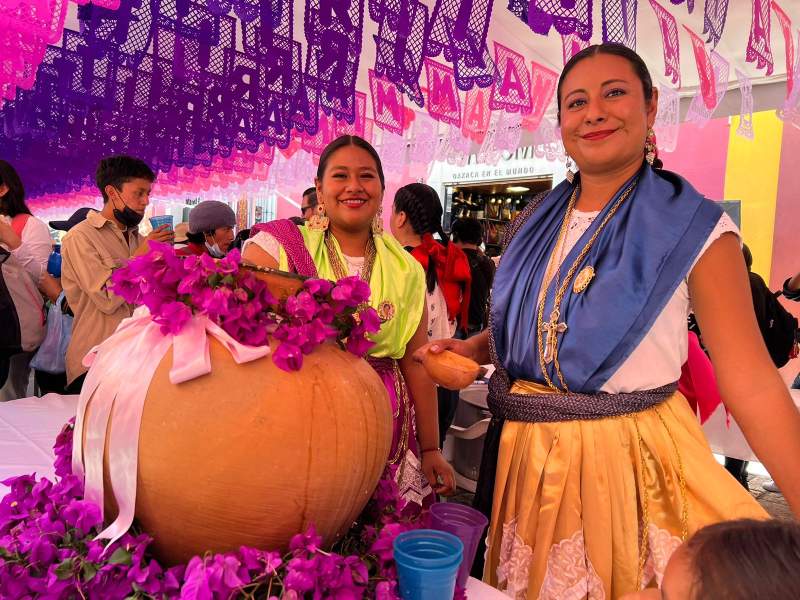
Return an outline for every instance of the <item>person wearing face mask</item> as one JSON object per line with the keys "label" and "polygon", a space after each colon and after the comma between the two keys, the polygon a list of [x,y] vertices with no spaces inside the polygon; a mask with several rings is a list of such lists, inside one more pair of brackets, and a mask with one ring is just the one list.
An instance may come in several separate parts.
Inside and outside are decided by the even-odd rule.
{"label": "person wearing face mask", "polygon": [[230,248],[234,238],[233,230],[236,223],[236,217],[231,207],[222,201],[202,201],[189,212],[189,227],[187,235],[188,244],[185,248],[179,249],[176,253],[180,256],[186,256],[208,254],[215,258],[223,258]]}
{"label": "person wearing face mask", "polygon": [[114,270],[123,265],[132,257],[144,254],[149,250],[147,241],[172,242],[173,234],[168,225],[162,225],[145,238],[138,233],[138,226],[144,216],[155,175],[148,165],[139,159],[127,156],[111,156],[100,161],[95,179],[104,204],[100,211],[90,211],[84,220],[73,227],[62,239],[62,285],[68,302],[74,314],[73,332],[66,354],[68,393],[79,393],[87,369],[81,362],[91,348],[102,342],[114,332],[121,321],[132,315],[132,307],[108,289],[108,282]]}

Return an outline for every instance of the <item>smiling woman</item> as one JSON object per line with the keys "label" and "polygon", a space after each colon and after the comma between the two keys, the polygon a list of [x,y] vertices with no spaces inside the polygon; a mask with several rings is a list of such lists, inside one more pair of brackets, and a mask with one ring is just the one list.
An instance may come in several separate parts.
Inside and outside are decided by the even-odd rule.
{"label": "smiling woman", "polygon": [[482,363],[492,358],[497,368],[490,384],[489,405],[494,417],[487,435],[476,502],[491,518],[484,578],[513,597],[547,600],[567,597],[604,599],[660,584],[670,555],[691,533],[708,524],[739,517],[765,518],[765,511],[713,458],[698,421],[675,386],[688,353],[687,315],[692,307],[702,327],[724,401],[783,490],[795,513],[800,515],[800,417],[768,355],[757,327],[736,228],[716,203],[701,196],[684,178],[660,168],[650,130],[657,113],[657,97],[642,59],[623,45],[605,44],[579,51],[566,65],[557,87],[563,144],[581,171],[573,179],[534,199],[515,220],[493,283],[490,330],[467,340],[432,341],[430,351],[452,350]]}
{"label": "smiling woman", "polygon": [[369,283],[371,292],[370,303],[381,317],[381,330],[371,338],[375,344],[369,352],[369,362],[381,376],[393,405],[394,437],[385,475],[396,480],[404,498],[420,507],[429,505],[434,499],[433,492],[448,494],[454,490],[454,473],[440,453],[435,388],[422,367],[410,358],[426,341],[425,283],[422,268],[395,239],[382,233],[380,209],[384,190],[384,176],[379,156],[369,143],[357,136],[343,136],[333,141],[322,153],[315,182],[318,200],[317,212],[306,225],[299,228],[289,221],[275,221],[254,227],[252,237],[243,248],[243,260],[257,265],[335,280],[356,274]]}

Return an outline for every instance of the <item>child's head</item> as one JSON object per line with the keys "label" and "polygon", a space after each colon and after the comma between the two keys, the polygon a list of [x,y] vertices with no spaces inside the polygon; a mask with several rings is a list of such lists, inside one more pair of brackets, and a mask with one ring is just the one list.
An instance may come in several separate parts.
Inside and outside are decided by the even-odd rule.
{"label": "child's head", "polygon": [[666,600],[753,600],[781,600],[800,597],[800,523],[775,520],[760,521],[752,520],[739,520],[718,523],[701,529],[672,555],[664,574],[660,594],[655,590],[629,596],[627,600],[652,598]]}

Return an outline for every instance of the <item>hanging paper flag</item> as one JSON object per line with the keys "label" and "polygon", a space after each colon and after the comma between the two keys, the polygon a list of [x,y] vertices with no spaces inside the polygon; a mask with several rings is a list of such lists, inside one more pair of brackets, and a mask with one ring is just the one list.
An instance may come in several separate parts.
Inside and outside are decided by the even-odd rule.
{"label": "hanging paper flag", "polygon": [[667,152],[673,152],[677,146],[678,137],[680,128],[680,96],[674,89],[664,86],[659,86],[658,109],[656,120],[654,125],[654,129],[657,135],[658,144],[659,148]]}
{"label": "hanging paper flag", "polygon": [[460,90],[468,91],[476,85],[480,87],[489,87],[494,81],[497,75],[495,66],[488,51],[487,38],[493,3],[491,0],[437,0],[432,15],[430,30],[425,52],[426,56],[433,58],[444,52],[445,59],[453,64],[457,86]]}
{"label": "hanging paper flag", "polygon": [[319,91],[319,102],[325,113],[352,122],[355,118],[355,89],[362,44],[364,0],[306,0],[306,6],[304,27],[307,44],[306,70],[305,79]]}
{"label": "hanging paper flag", "polygon": [[402,93],[401,95],[395,85],[377,76],[371,68],[369,74],[369,79],[374,119],[375,123],[382,129],[397,134],[401,134],[403,130],[405,111]]}
{"label": "hanging paper flag", "polygon": [[562,43],[562,56],[564,65],[576,54],[585,48],[589,46],[589,42],[583,40],[575,34],[561,35]]}
{"label": "hanging paper flag", "polygon": [[728,61],[715,51],[711,51],[710,61],[714,75],[715,91],[715,95],[712,106],[708,108],[705,98],[701,91],[694,96],[687,112],[686,120],[695,123],[703,128],[711,118],[714,112],[719,105],[727,90],[730,66]]}
{"label": "hanging paper flag", "polygon": [[403,136],[384,130],[382,134],[382,140],[380,145],[376,149],[381,157],[384,171],[391,178],[393,174],[397,176],[401,175],[406,164],[406,157],[408,146],[408,142]]}
{"label": "hanging paper flag", "polygon": [[445,149],[446,151],[445,158],[449,165],[464,166],[468,162],[471,149],[471,140],[463,135],[461,130],[454,125],[450,125]]}
{"label": "hanging paper flag", "polygon": [[302,149],[310,153],[320,155],[324,149],[336,136],[336,120],[332,117],[328,117],[320,110],[317,132],[313,134],[303,133],[300,134],[301,144]]}
{"label": "hanging paper flag", "polygon": [[524,117],[522,127],[527,130],[532,132],[537,130],[544,114],[553,97],[557,84],[558,78],[558,74],[551,70],[535,62],[532,62],[532,87],[531,91],[532,103],[532,108],[530,113]]}
{"label": "hanging paper flag", "polygon": [[531,84],[530,75],[526,67],[524,57],[520,54],[495,41],[495,63],[499,73],[498,78],[493,85],[490,101],[490,109],[495,110],[504,110],[510,113],[517,113],[526,114],[530,112],[532,107],[531,94]]}
{"label": "hanging paper flag", "polygon": [[716,47],[722,37],[727,15],[729,0],[705,0],[704,13],[704,26],[703,33],[709,36],[707,42],[712,44],[712,48]]}
{"label": "hanging paper flag", "polygon": [[689,14],[690,13],[692,13],[694,9],[694,0],[670,0],[673,5],[679,5],[684,3],[684,1],[686,2]]}
{"label": "hanging paper flag", "polygon": [[633,50],[636,50],[636,27],[638,0],[603,0],[601,8],[602,12],[602,38],[604,43],[613,42],[622,44]]}
{"label": "hanging paper flag", "polygon": [[461,129],[464,137],[468,138],[479,144],[482,143],[487,131],[491,114],[488,102],[489,91],[481,88],[474,88],[466,94],[462,124]]}
{"label": "hanging paper flag", "polygon": [[771,17],[770,8],[771,0],[752,0],[752,20],[746,53],[746,62],[756,62],[758,70],[766,67],[766,72],[767,76],[771,75],[773,71],[773,59],[770,42]]}
{"label": "hanging paper flag", "polygon": [[376,43],[376,55],[375,70],[378,75],[383,76],[393,83],[414,102],[421,108],[423,104],[423,97],[419,82],[428,30],[428,7],[417,0],[402,0],[398,1],[374,0],[369,3],[371,18],[380,24],[378,34],[373,36]]}
{"label": "hanging paper flag", "polygon": [[496,139],[498,128],[501,124],[500,120],[503,113],[498,111],[492,114],[486,135],[477,153],[476,158],[477,162],[481,164],[497,165],[503,153],[496,147]]}
{"label": "hanging paper flag", "polygon": [[513,152],[519,147],[522,129],[521,125],[522,121],[522,115],[516,114],[505,114],[501,113],[501,118],[498,123],[495,138],[495,145],[500,151]]}
{"label": "hanging paper flag", "polygon": [[[776,111],[778,118],[800,129],[800,86],[795,86],[785,101],[782,107]],[[800,61],[797,61],[794,70],[793,80],[800,80]]]}
{"label": "hanging paper flag", "polygon": [[772,1],[772,10],[774,11],[782,30],[785,43],[785,55],[787,78],[787,96],[792,92],[794,78],[793,75],[795,63],[795,51],[793,35],[791,29],[791,19],[779,5],[773,0]]}
{"label": "hanging paper flag", "polygon": [[430,59],[425,58],[425,64],[427,83],[427,111],[433,118],[445,123],[461,126],[461,103],[459,94],[455,81],[453,69]]}
{"label": "hanging paper flag", "polygon": [[688,32],[692,43],[699,78],[700,90],[705,104],[707,108],[712,109],[716,106],[715,76],[713,67],[709,56],[705,48],[703,40],[689,28],[684,25],[684,29]]}
{"label": "hanging paper flag", "polygon": [[534,150],[534,155],[538,158],[544,158],[549,161],[553,161],[564,158],[564,149],[559,136],[559,128],[552,122],[548,118],[543,118],[539,127],[534,133],[532,143]]}
{"label": "hanging paper flag", "polygon": [[438,122],[423,114],[419,114],[412,125],[411,145],[408,156],[410,162],[424,165],[428,165],[434,162],[438,143],[437,132],[438,126]]}
{"label": "hanging paper flag", "polygon": [[592,35],[592,0],[530,0],[527,13],[529,26],[536,33],[547,36],[551,27],[555,28],[557,32],[563,35],[574,33],[584,40],[589,41]]}
{"label": "hanging paper flag", "polygon": [[650,4],[654,11],[659,23],[659,27],[662,35],[664,60],[665,62],[665,77],[671,77],[671,81],[676,87],[680,88],[680,53],[678,32],[675,18],[655,0],[650,0]]}
{"label": "hanging paper flag", "polygon": [[343,120],[335,120],[335,138],[344,135],[354,135],[364,137],[365,133],[366,111],[366,94],[360,92],[356,92],[356,117],[354,123],[350,124]]}
{"label": "hanging paper flag", "polygon": [[754,139],[753,120],[752,114],[753,107],[752,84],[750,78],[744,73],[737,68],[735,71],[738,82],[741,99],[741,106],[739,118],[739,124],[735,133],[750,140]]}

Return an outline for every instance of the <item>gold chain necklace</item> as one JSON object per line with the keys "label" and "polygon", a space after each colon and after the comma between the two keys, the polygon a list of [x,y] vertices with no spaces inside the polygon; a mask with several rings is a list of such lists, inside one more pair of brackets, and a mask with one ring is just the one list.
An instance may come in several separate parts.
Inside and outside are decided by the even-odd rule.
{"label": "gold chain necklace", "polygon": [[[339,254],[332,239],[332,235],[327,230],[324,235],[324,239],[330,263],[337,280],[347,277],[349,274],[339,257]],[[359,273],[360,278],[369,284],[377,253],[373,236],[370,233],[367,242],[364,259],[364,263]]]}
{"label": "gold chain necklace", "polygon": [[[564,333],[567,328],[566,323],[559,322],[561,304],[565,293],[578,268],[602,231],[621,205],[630,196],[639,181],[637,179],[626,189],[609,211],[570,267],[560,287],[557,278],[562,264],[556,265],[556,279],[555,284],[556,294],[549,321],[545,324],[543,320],[543,316],[547,294],[550,285],[548,281],[543,282],[543,290],[540,294],[539,305],[537,311],[537,330],[539,362],[545,381],[550,388],[561,391],[552,381],[547,370],[547,361],[542,333],[547,333],[547,345],[548,355],[552,357],[559,382],[565,392],[569,392],[558,362],[558,333]],[[577,197],[579,186],[576,186],[569,203],[559,235],[559,243],[565,235]],[[557,248],[555,246],[550,260],[553,261]],[[550,269],[548,264],[547,275],[549,275]],[[563,245],[561,249],[563,256]]]}

